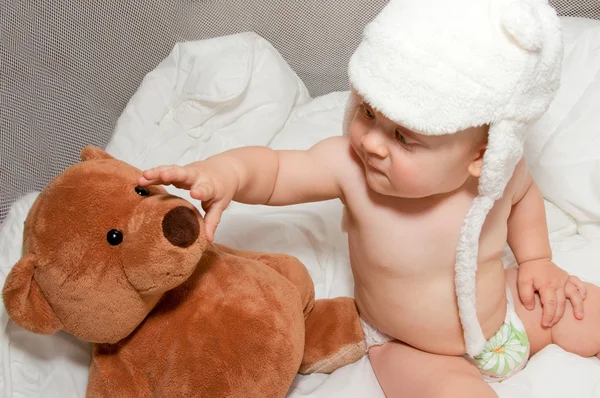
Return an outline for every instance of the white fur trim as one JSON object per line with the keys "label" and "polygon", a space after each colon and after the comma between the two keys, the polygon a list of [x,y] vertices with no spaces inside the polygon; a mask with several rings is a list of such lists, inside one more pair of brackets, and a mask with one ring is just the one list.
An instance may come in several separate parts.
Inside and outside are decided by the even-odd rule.
{"label": "white fur trim", "polygon": [[345,107],[343,118],[342,127],[343,135],[347,136],[349,132],[349,128],[351,123],[360,104],[361,100],[360,96],[357,93],[352,87],[347,101]]}

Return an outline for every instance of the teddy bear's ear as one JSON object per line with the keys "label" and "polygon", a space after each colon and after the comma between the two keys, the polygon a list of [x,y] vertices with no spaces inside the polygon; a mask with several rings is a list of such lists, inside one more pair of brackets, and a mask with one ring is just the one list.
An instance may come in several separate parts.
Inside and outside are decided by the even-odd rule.
{"label": "teddy bear's ear", "polygon": [[36,256],[33,254],[28,254],[16,263],[6,279],[2,293],[5,307],[11,319],[20,326],[35,333],[44,334],[52,334],[62,329],[62,324],[45,298],[34,278],[34,273],[36,262]]}
{"label": "teddy bear's ear", "polygon": [[81,150],[80,156],[82,161],[94,160],[105,159],[113,159],[115,158],[99,148],[92,146],[86,146]]}

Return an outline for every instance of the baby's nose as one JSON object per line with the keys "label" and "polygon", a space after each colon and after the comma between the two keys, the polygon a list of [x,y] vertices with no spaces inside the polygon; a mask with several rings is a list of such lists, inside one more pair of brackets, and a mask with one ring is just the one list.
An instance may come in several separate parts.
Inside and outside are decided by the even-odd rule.
{"label": "baby's nose", "polygon": [[386,145],[385,137],[383,137],[381,132],[377,131],[371,131],[362,136],[362,144],[363,148],[367,154],[376,156],[382,158],[387,157],[388,151]]}
{"label": "baby's nose", "polygon": [[200,228],[199,222],[193,210],[183,206],[179,206],[170,210],[163,219],[162,224],[163,234],[172,245],[184,248],[193,244],[199,236]]}

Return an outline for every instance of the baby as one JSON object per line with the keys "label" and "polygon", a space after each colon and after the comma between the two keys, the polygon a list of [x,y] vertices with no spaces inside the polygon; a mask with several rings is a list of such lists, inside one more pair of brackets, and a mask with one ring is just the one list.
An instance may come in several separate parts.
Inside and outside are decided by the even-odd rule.
{"label": "baby", "polygon": [[[323,140],[307,150],[272,150],[266,147],[242,147],[184,166],[163,166],[144,171],[139,185],[170,184],[190,190],[192,197],[202,200],[208,237],[212,240],[222,213],[231,201],[278,206],[339,198],[345,206],[343,226],[347,230],[356,302],[364,322],[371,363],[386,396],[433,397],[492,397],[496,394],[486,382],[503,380],[524,367],[529,357],[552,342],[582,356],[600,355],[600,289],[569,275],[552,262],[542,195],[529,174],[522,153],[525,128],[546,110],[558,87],[562,49],[559,21],[553,9],[543,0],[418,0],[392,0],[365,30],[364,38],[350,62],[349,74],[352,90],[346,115],[344,135]],[[500,255],[506,242],[512,249],[520,268],[504,270]]]}

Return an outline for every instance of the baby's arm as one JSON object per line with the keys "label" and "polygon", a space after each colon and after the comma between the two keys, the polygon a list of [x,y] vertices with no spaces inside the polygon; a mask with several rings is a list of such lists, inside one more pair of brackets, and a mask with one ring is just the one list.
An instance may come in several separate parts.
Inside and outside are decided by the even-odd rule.
{"label": "baby's arm", "polygon": [[341,197],[341,190],[338,180],[338,171],[346,158],[348,146],[347,140],[342,137],[334,137],[322,141],[307,150],[273,150],[267,147],[253,146],[233,149],[185,166],[162,166],[145,171],[139,181],[141,186],[156,184],[172,184],[180,188],[189,189],[192,197],[202,201],[202,206],[206,211],[205,222],[208,239],[212,241],[222,213],[232,200],[247,204],[286,205],[332,199]]}
{"label": "baby's arm", "polygon": [[543,308],[542,326],[552,327],[564,314],[566,298],[571,301],[577,319],[583,318],[583,306],[582,301],[585,297],[585,286],[578,278],[571,276],[552,262],[552,254],[549,241],[544,202],[540,191],[523,162],[517,168],[515,172],[515,187],[512,211],[508,220],[508,243],[512,250],[519,265],[518,282],[519,295],[526,308],[534,309],[534,290],[538,291]]}

